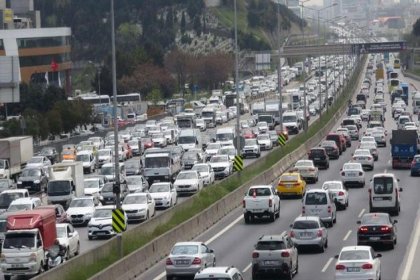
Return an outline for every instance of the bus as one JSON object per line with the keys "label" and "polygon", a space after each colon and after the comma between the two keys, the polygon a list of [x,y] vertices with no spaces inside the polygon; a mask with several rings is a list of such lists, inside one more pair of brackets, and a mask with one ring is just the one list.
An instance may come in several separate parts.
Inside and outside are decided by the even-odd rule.
{"label": "bus", "polygon": [[395,69],[399,69],[400,67],[400,60],[398,59],[394,59],[394,67]]}
{"label": "bus", "polygon": [[[117,96],[117,103],[121,103],[128,104],[137,103],[141,102],[141,98],[140,93],[128,93],[130,94],[118,95]],[[113,101],[113,97],[111,97],[112,102]]]}
{"label": "bus", "polygon": [[78,98],[83,100],[89,104],[94,105],[102,105],[102,106],[106,105],[110,105],[110,97],[107,95],[88,94],[81,94],[76,97],[72,98],[73,97],[69,97],[68,100],[75,100]]}

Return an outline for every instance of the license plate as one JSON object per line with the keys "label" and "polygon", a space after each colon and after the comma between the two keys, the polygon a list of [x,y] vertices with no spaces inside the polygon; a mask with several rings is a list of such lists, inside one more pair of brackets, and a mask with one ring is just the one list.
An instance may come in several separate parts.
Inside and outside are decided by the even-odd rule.
{"label": "license plate", "polygon": [[347,272],[359,272],[360,270],[360,268],[358,267],[347,267]]}
{"label": "license plate", "polygon": [[12,268],[19,268],[23,267],[23,264],[12,264],[12,266],[11,264]]}
{"label": "license plate", "polygon": [[321,158],[314,158],[314,160],[321,160]]}
{"label": "license plate", "polygon": [[255,209],[253,210],[252,211],[252,212],[257,213],[263,212],[265,210],[261,209]]}
{"label": "license plate", "polygon": [[105,235],[105,232],[97,232],[97,235]]}
{"label": "license plate", "polygon": [[384,199],[381,197],[374,197],[373,200],[376,201],[381,201]]}
{"label": "license plate", "polygon": [[371,240],[375,241],[380,240],[380,237],[370,237],[369,240]]}
{"label": "license plate", "polygon": [[265,263],[263,264],[268,265],[277,265],[277,261],[273,260],[267,260],[263,262]]}
{"label": "license plate", "polygon": [[286,184],[285,186],[288,188],[292,188],[294,186],[291,184]]}
{"label": "license plate", "polygon": [[354,173],[347,173],[347,176],[350,177],[356,177],[356,174]]}
{"label": "license plate", "polygon": [[315,213],[320,213],[321,211],[321,209],[313,209],[311,210],[310,211],[310,212]]}
{"label": "license plate", "polygon": [[191,262],[188,260],[177,260],[176,263],[178,265],[187,265]]}
{"label": "license plate", "polygon": [[366,160],[368,158],[364,157],[360,157],[357,159],[362,160]]}
{"label": "license plate", "polygon": [[303,232],[305,233],[301,233],[300,236],[302,238],[312,238],[312,234],[308,232]]}

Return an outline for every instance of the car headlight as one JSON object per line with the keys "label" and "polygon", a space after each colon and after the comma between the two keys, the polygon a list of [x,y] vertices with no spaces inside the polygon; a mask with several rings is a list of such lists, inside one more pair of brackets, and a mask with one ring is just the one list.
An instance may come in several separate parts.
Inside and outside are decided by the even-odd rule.
{"label": "car headlight", "polygon": [[40,182],[40,180],[34,180],[34,184],[39,184]]}
{"label": "car headlight", "polygon": [[22,181],[17,181],[17,184],[22,184]]}
{"label": "car headlight", "polygon": [[145,212],[147,210],[145,209],[139,209],[138,212],[139,213]]}

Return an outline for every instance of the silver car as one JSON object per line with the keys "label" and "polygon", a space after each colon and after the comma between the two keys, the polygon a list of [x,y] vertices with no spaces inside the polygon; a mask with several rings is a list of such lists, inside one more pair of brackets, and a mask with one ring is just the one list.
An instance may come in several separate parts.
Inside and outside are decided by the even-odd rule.
{"label": "silver car", "polygon": [[370,152],[370,150],[368,149],[356,149],[352,157],[352,161],[355,162],[357,162],[361,164],[364,170],[367,169],[373,170],[374,168],[374,158]]}
{"label": "silver car", "polygon": [[319,248],[322,253],[328,246],[328,233],[326,228],[323,223],[318,216],[300,216],[295,219],[292,225],[290,225],[291,229],[290,234],[293,244],[297,247],[310,246],[314,246]]}
{"label": "silver car", "polygon": [[166,279],[170,280],[176,277],[185,277],[187,276],[194,277],[195,274],[206,267],[212,267],[216,266],[216,260],[215,256],[214,251],[208,248],[204,243],[200,242],[177,242],[173,247],[169,255],[166,260]]}
{"label": "silver car", "polygon": [[364,187],[365,185],[365,173],[361,164],[362,163],[356,162],[349,162],[344,164],[342,170],[341,168],[340,176],[341,174],[341,179],[345,187],[351,186],[352,185],[356,185],[360,187]]}

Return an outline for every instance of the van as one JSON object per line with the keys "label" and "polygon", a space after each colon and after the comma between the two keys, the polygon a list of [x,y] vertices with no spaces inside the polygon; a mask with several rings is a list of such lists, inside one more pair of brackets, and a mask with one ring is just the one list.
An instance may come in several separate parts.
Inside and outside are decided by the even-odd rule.
{"label": "van", "polygon": [[[114,182],[115,180],[115,171],[114,173],[115,168],[115,164],[113,163],[105,163],[101,168],[101,175],[104,175],[106,178],[108,182]],[[125,182],[126,174],[125,167],[124,163],[119,163],[119,178],[121,183]]]}
{"label": "van", "polygon": [[216,131],[216,136],[213,140],[215,141],[213,142],[219,142],[222,146],[225,145],[234,145],[234,141],[236,137],[236,131],[234,127],[225,127],[223,128],[218,128]]}
{"label": "van", "polygon": [[79,151],[76,156],[76,161],[81,161],[83,164],[83,169],[84,173],[93,173],[95,170],[96,162],[96,158],[92,152],[87,150],[81,150],[83,151]]}
{"label": "van", "polygon": [[369,212],[387,212],[393,215],[398,215],[400,211],[400,193],[403,189],[399,185],[399,179],[396,178],[394,174],[390,173],[382,173],[378,174],[375,174],[371,180],[369,191]]}
{"label": "van", "polygon": [[407,122],[411,122],[411,120],[409,116],[405,115],[402,115],[398,118],[397,123],[397,129],[400,130],[404,129],[405,123]]}
{"label": "van", "polygon": [[318,216],[324,223],[329,224],[331,228],[336,221],[336,206],[333,198],[332,193],[327,190],[319,189],[312,189],[306,191],[305,195],[302,201],[302,216]]}
{"label": "van", "polygon": [[181,146],[184,150],[185,151],[189,150],[190,149],[197,148],[197,147],[199,143],[199,132],[193,129],[184,129],[186,130],[181,130],[180,134],[178,138],[177,145]]}
{"label": "van", "polygon": [[414,114],[418,114],[420,111],[420,92],[415,93],[417,94],[413,94],[413,110]]}

